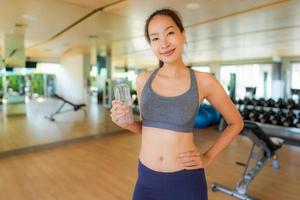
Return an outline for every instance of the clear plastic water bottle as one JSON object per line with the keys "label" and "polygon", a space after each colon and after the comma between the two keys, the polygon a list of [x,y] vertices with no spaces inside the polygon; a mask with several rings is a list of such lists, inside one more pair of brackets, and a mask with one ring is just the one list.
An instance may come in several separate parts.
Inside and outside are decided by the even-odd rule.
{"label": "clear plastic water bottle", "polygon": [[119,100],[125,105],[126,105],[129,112],[127,113],[122,117],[117,120],[118,124],[125,124],[129,123],[130,124],[134,122],[132,106],[132,102],[131,97],[129,86],[126,84],[119,84],[114,87],[114,91],[115,99]]}

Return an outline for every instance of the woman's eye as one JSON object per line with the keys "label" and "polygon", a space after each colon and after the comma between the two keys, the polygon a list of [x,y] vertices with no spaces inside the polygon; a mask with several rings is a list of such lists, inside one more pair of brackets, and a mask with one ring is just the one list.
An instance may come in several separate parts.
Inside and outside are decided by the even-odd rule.
{"label": "woman's eye", "polygon": [[169,32],[168,35],[173,34],[175,33],[173,32]]}
{"label": "woman's eye", "polygon": [[158,39],[159,38],[154,38],[150,41],[154,41]]}

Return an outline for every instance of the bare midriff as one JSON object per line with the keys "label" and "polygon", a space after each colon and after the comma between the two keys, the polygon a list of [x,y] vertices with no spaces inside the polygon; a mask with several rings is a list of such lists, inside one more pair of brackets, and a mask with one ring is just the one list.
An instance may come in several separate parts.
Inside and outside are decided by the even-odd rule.
{"label": "bare midriff", "polygon": [[193,132],[179,132],[170,130],[151,127],[143,126],[142,129],[142,139],[141,148],[139,156],[140,161],[146,166],[151,169],[155,171],[166,172],[173,172],[178,171],[184,169],[177,160],[178,155],[180,153],[192,150],[196,148],[193,141]]}

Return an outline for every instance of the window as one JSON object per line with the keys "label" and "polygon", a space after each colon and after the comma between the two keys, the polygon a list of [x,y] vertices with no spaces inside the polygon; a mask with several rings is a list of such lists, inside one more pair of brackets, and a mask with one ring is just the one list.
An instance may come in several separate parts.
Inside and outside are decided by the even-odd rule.
{"label": "window", "polygon": [[210,72],[210,67],[206,66],[194,66],[192,67],[191,68],[198,71],[206,72]]}
{"label": "window", "polygon": [[256,87],[256,93],[255,97],[258,98],[262,97],[267,98],[271,97],[272,86],[271,82],[272,72],[272,64],[246,64],[242,65],[234,65],[222,66],[220,75],[221,79],[221,83],[229,95],[230,85],[231,79],[235,78],[235,95],[236,99],[240,98],[244,98],[246,94],[245,87]]}
{"label": "window", "polygon": [[296,89],[300,89],[300,63],[292,63],[292,73],[291,88]]}

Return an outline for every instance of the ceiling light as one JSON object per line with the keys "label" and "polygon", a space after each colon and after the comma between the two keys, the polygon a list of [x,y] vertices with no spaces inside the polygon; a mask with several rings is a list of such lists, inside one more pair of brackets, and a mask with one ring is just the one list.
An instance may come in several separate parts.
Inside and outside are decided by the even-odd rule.
{"label": "ceiling light", "polygon": [[193,9],[198,9],[200,6],[200,4],[196,3],[188,3],[187,5],[186,3],[186,8],[188,9],[195,10]]}
{"label": "ceiling light", "polygon": [[37,17],[33,15],[29,14],[23,14],[22,17],[27,20],[30,21],[36,21],[37,19]]}

